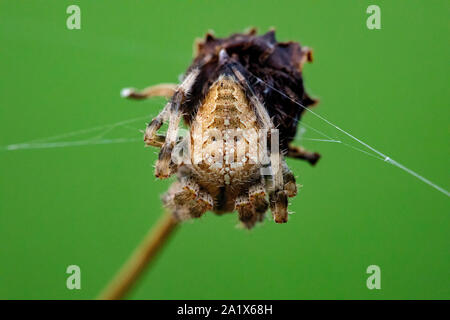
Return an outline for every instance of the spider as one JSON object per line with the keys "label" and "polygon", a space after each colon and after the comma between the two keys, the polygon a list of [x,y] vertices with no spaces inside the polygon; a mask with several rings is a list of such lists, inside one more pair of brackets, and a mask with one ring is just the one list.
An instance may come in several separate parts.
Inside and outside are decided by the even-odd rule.
{"label": "spider", "polygon": [[[288,219],[288,198],[297,195],[296,179],[286,163],[285,156],[305,160],[314,166],[320,155],[292,145],[303,110],[293,101],[300,102],[305,108],[318,102],[307,95],[303,86],[302,71],[304,63],[312,60],[312,51],[294,42],[276,42],[274,29],[260,36],[254,28],[246,32],[234,34],[227,38],[217,38],[209,31],[203,39],[194,42],[194,61],[187,70],[181,84],[159,84],[140,91],[125,88],[122,92],[123,97],[142,99],[157,96],[168,97],[169,101],[163,109],[148,125],[145,131],[144,140],[146,144],[160,148],[154,175],[161,180],[176,174],[177,178],[162,199],[164,204],[178,220],[201,217],[208,210],[220,214],[237,211],[242,225],[249,229],[264,218],[269,206],[275,223],[285,223]],[[177,133],[182,118],[189,129],[189,133],[183,137]],[[157,132],[165,122],[169,122],[166,136]],[[286,93],[281,96],[278,91]]]}

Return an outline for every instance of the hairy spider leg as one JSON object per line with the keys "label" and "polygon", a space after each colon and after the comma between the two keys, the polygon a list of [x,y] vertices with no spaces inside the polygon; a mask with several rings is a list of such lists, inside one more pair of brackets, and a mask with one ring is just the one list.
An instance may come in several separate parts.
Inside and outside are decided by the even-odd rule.
{"label": "hairy spider leg", "polygon": [[238,213],[239,219],[244,226],[248,229],[250,229],[254,226],[257,221],[257,216],[254,207],[250,201],[248,193],[244,193],[236,198],[235,203],[235,210],[239,212]]}
{"label": "hairy spider leg", "polygon": [[261,176],[261,179],[254,184],[249,188],[249,199],[254,208],[256,217],[256,221],[260,222],[264,220],[265,214],[268,208],[269,204],[266,198],[265,181]]}
{"label": "hairy spider leg", "polygon": [[[283,172],[282,168],[283,156],[279,151],[274,152],[270,151],[270,157],[271,175],[269,179],[270,183],[269,200],[270,206],[273,216],[275,222],[279,223],[283,223],[287,222],[288,212],[287,213],[288,199],[287,192],[284,188],[283,179]],[[273,131],[274,127],[274,126],[267,111],[255,93],[242,73],[236,68],[237,62],[233,62],[231,65],[231,69],[243,87],[247,88],[249,93],[250,99],[257,115],[257,117],[261,123],[261,127]],[[271,135],[271,140],[273,140],[273,132]],[[221,53],[224,58],[226,53]]]}
{"label": "hairy spider leg", "polygon": [[297,189],[296,180],[294,175],[288,166],[286,162],[286,161],[283,160],[282,167],[283,172],[284,190],[285,190],[288,197],[295,197],[297,194]]}
{"label": "hairy spider leg", "polygon": [[184,220],[192,218],[199,218],[207,211],[212,209],[214,204],[212,196],[200,188],[193,178],[188,176],[180,178],[180,181],[175,182],[163,198],[164,204],[174,212],[176,218],[180,220]]}
{"label": "hairy spider leg", "polygon": [[168,110],[169,125],[165,141],[161,148],[155,170],[155,176],[161,179],[169,177],[173,172],[171,165],[171,157],[177,138],[178,129],[182,114],[181,113],[180,106],[184,101],[196,80],[199,73],[199,69],[195,68],[188,74],[177,89],[169,103]]}
{"label": "hairy spider leg", "polygon": [[171,104],[167,103],[163,109],[147,126],[144,136],[144,142],[148,145],[159,147],[162,147],[165,141],[165,136],[156,134],[159,129],[160,129],[164,122],[168,120],[169,116],[169,109]]}

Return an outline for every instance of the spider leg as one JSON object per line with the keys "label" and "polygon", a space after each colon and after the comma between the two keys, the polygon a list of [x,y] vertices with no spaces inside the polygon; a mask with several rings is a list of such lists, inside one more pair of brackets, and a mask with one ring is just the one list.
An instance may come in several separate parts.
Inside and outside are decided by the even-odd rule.
{"label": "spider leg", "polygon": [[198,196],[195,200],[191,202],[190,210],[190,214],[193,218],[197,218],[202,216],[205,212],[212,209],[213,207],[213,199],[210,194],[205,191],[200,191]]}
{"label": "spider leg", "polygon": [[288,197],[293,197],[297,195],[297,188],[296,181],[295,177],[285,161],[283,161],[283,165],[282,171],[283,169],[283,174],[284,190],[285,190]]}
{"label": "spider leg", "polygon": [[177,139],[178,128],[182,114],[180,106],[184,101],[196,79],[199,72],[199,69],[193,69],[186,77],[174,94],[167,107],[169,125],[165,140],[161,148],[156,166],[155,173],[156,177],[161,178],[166,178],[170,176],[172,172],[171,167],[171,155],[176,143]]}
{"label": "spider leg", "polygon": [[320,154],[316,152],[311,152],[301,147],[289,145],[287,154],[286,156],[288,157],[305,160],[309,162],[311,165],[315,165],[318,161],[320,158]]}
{"label": "spider leg", "polygon": [[157,134],[157,132],[161,127],[165,121],[167,121],[169,117],[169,113],[168,109],[171,107],[169,102],[165,107],[147,126],[144,136],[144,142],[149,145],[161,148],[164,144],[166,137],[165,135]]}
{"label": "spider leg", "polygon": [[[189,195],[189,191],[181,190],[175,195],[174,200],[178,208],[182,208],[183,211],[185,211],[185,216],[188,218],[198,218],[202,216],[206,211],[211,210],[213,206],[213,202],[212,197],[207,193],[201,190],[195,198],[187,198]],[[180,199],[185,199],[184,201]]]}
{"label": "spider leg", "polygon": [[133,88],[126,88],[122,89],[121,94],[122,98],[129,98],[138,100],[145,99],[152,97],[162,97],[171,98],[176,91],[178,86],[176,84],[166,83],[156,85],[145,88],[141,91],[137,91]]}
{"label": "spider leg", "polygon": [[235,201],[235,208],[238,212],[239,219],[242,223],[247,229],[251,229],[254,226],[258,219],[258,216],[255,210],[255,208],[251,202],[249,196],[249,194],[244,194],[239,196],[238,196]]}
{"label": "spider leg", "polygon": [[175,194],[174,199],[175,204],[180,205],[182,205],[187,202],[194,199],[198,198],[200,192],[200,188],[198,185],[192,178],[186,177],[181,180],[180,185],[180,190]]}
{"label": "spider leg", "polygon": [[167,121],[169,114],[168,109],[171,107],[169,102],[164,108],[147,126],[144,136],[144,142],[148,145],[158,147],[162,147],[165,141],[165,136],[159,135],[158,136],[157,132],[165,121]]}
{"label": "spider leg", "polygon": [[[269,195],[269,202],[275,223],[286,223],[288,219],[288,198],[293,197],[297,195],[297,187],[295,177],[280,153],[281,167],[278,171],[280,172],[274,174],[268,178],[270,185],[268,189]],[[273,169],[273,162],[272,164],[272,171]],[[280,177],[281,174],[282,180]]]}
{"label": "spider leg", "polygon": [[[288,199],[288,192],[284,189],[282,164],[284,160],[282,154],[277,150],[270,150],[270,164],[272,171],[270,179],[272,181],[269,194],[269,203],[274,219],[276,223],[283,223],[287,222],[288,212],[287,213]],[[242,86],[248,89],[250,100],[255,109],[256,114],[262,128],[266,129],[271,131],[271,139],[272,141],[271,146],[276,144],[279,145],[278,131],[274,130],[274,126],[266,109],[260,101],[242,73],[233,64],[231,68],[233,72]],[[227,54],[221,52],[223,56]]]}
{"label": "spider leg", "polygon": [[275,223],[286,223],[288,218],[288,214],[287,210],[288,204],[288,192],[284,188],[283,180],[282,160],[283,162],[282,155],[279,153],[271,152],[271,167],[272,171],[275,171],[269,179],[271,180],[271,185],[269,193],[269,202]]}
{"label": "spider leg", "polygon": [[163,199],[165,205],[171,209],[176,217],[181,220],[184,220],[192,218],[199,218],[207,211],[213,209],[213,198],[206,192],[200,189],[197,183],[191,178],[184,178],[179,181],[175,182]]}
{"label": "spider leg", "polygon": [[267,210],[269,205],[268,201],[266,199],[266,194],[264,182],[264,179],[261,178],[261,180],[249,188],[249,198],[251,203],[255,209],[255,211],[257,215],[257,220],[259,221],[263,221]]}
{"label": "spider leg", "polygon": [[[139,92],[132,88],[126,88],[121,91],[121,96],[125,98],[142,99],[159,96],[171,98],[177,89],[177,84],[159,84],[154,86],[149,87]],[[167,121],[169,114],[170,104],[166,104],[165,108],[157,115],[147,127],[144,137],[144,140],[147,145],[158,147],[162,147],[165,141],[165,135],[159,135],[156,133],[160,128],[165,121]]]}

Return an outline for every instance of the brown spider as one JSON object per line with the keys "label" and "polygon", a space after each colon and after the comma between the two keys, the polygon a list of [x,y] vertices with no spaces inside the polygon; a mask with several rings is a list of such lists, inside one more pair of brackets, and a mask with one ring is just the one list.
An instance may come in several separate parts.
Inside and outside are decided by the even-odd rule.
{"label": "brown spider", "polygon": [[[161,112],[146,128],[144,139],[145,144],[161,148],[155,171],[156,177],[163,179],[177,173],[177,179],[163,197],[164,205],[171,210],[177,219],[198,218],[210,209],[218,214],[237,210],[241,221],[245,227],[252,228],[257,221],[262,221],[269,206],[277,223],[287,223],[288,211],[288,197],[296,196],[297,190],[294,176],[284,160],[284,156],[303,159],[314,165],[321,155],[290,145],[295,136],[298,122],[304,109],[298,106],[295,101],[306,107],[317,103],[305,93],[302,77],[302,69],[305,61],[312,61],[312,51],[293,42],[277,43],[274,30],[257,37],[255,28],[243,34],[234,34],[227,38],[216,38],[209,32],[203,40],[196,41],[195,59],[187,71],[181,85],[163,84],[150,87],[140,92],[124,88],[122,95],[130,98],[141,99],[156,96],[163,96],[171,99]],[[185,137],[178,137],[178,129],[182,116],[190,131]],[[166,136],[157,134],[162,124],[168,120],[168,130]]]}

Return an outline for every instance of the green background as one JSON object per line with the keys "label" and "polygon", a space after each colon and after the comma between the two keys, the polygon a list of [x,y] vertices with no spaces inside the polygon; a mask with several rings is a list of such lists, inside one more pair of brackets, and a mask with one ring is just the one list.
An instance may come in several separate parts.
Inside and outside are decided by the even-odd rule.
{"label": "green background", "polygon": [[[445,188],[449,188],[449,27],[450,1],[440,1],[136,1],[36,1],[0,0],[0,145],[4,146],[149,115],[147,118],[107,132],[106,138],[142,137],[138,130],[165,105],[163,98],[136,102],[120,99],[120,88],[131,86],[139,88],[162,82],[175,82],[191,62],[193,40],[212,28],[221,37],[254,25],[264,32],[274,25],[279,41],[295,40],[314,48],[315,62],[305,67],[304,76],[309,93],[321,100],[316,112]],[[323,158],[315,168],[303,162],[287,160],[303,186],[299,195],[291,201],[289,224],[277,225],[270,220],[250,231],[235,228],[238,219],[234,213],[221,217],[208,213],[200,220],[184,223],[128,298],[137,299],[450,299],[449,198],[395,167],[340,144],[305,140],[305,146],[322,154]],[[156,181],[153,172],[157,149],[143,147],[143,142],[10,151],[0,150],[0,299],[93,299],[122,264],[162,212],[159,196],[168,188],[170,181]],[[308,113],[303,120],[313,128],[358,148],[362,147]],[[81,266],[82,290],[66,289],[66,267],[72,264]],[[380,4],[382,30],[367,30],[366,7],[374,3]],[[81,7],[81,30],[68,30],[66,9],[72,3]],[[373,263],[381,268],[381,290],[368,290],[366,268]],[[97,137],[100,131],[56,141],[74,141]],[[325,138],[309,129],[304,137]]]}

